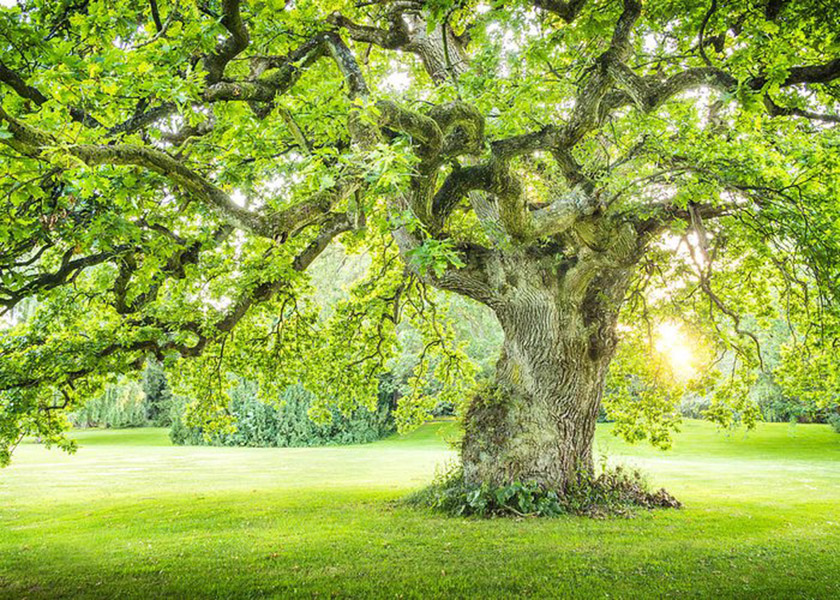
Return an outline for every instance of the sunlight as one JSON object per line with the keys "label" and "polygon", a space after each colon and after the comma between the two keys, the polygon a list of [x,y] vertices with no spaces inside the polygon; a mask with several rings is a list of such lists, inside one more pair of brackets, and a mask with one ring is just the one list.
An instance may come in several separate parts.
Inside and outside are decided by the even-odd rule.
{"label": "sunlight", "polygon": [[665,357],[674,375],[683,380],[690,379],[695,375],[696,369],[694,363],[694,357],[690,345],[690,341],[681,328],[679,324],[672,322],[666,322],[659,325],[655,345],[656,350]]}

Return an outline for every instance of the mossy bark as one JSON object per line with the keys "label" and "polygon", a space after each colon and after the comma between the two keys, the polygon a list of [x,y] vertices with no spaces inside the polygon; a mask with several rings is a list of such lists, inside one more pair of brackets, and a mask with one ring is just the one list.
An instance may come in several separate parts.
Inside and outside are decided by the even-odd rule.
{"label": "mossy bark", "polygon": [[561,492],[578,473],[593,470],[592,444],[607,372],[617,341],[615,330],[618,310],[627,288],[630,272],[628,268],[579,264],[571,271],[558,273],[556,266],[524,261],[505,270],[504,294],[494,308],[505,334],[503,349],[498,363],[495,382],[476,396],[466,414],[462,457],[465,475],[469,482],[503,485],[516,481],[533,480]]}

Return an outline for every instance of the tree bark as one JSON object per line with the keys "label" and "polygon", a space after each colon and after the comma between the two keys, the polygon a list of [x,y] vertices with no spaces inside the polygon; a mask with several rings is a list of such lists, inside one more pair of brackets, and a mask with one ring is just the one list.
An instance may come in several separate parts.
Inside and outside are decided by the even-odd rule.
{"label": "tree bark", "polygon": [[406,49],[419,55],[423,63],[424,68],[434,82],[439,85],[448,79],[455,81],[465,72],[468,65],[468,60],[462,43],[454,34],[448,24],[438,26],[430,32],[426,30],[426,22],[416,15],[409,18],[411,25],[411,31]]}
{"label": "tree bark", "polygon": [[561,493],[579,475],[593,471],[592,444],[607,371],[617,340],[615,330],[618,311],[631,277],[628,266],[578,265],[567,272],[560,266],[523,259],[501,267],[504,280],[498,287],[502,292],[500,299],[493,307],[504,331],[504,343],[494,383],[474,399],[466,414],[462,456],[465,478],[471,483],[488,483],[497,487],[517,481],[536,481]]}

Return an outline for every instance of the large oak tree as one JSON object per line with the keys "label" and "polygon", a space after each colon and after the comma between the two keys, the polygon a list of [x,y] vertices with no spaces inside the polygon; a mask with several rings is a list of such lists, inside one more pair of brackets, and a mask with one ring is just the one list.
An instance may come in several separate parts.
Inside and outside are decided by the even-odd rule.
{"label": "large oak tree", "polygon": [[[27,432],[60,441],[61,412],[81,402],[103,375],[137,369],[149,354],[165,359],[197,398],[197,419],[213,420],[228,370],[257,379],[265,391],[297,378],[338,404],[364,402],[394,350],[394,326],[405,317],[421,329],[450,394],[468,393],[462,353],[429,299],[428,286],[470,298],[492,309],[505,335],[493,385],[484,385],[467,404],[462,458],[467,480],[499,484],[532,479],[560,491],[578,471],[592,469],[592,441],[607,374],[621,336],[643,321],[649,303],[671,304],[712,332],[747,371],[763,368],[757,334],[744,319],[781,306],[801,338],[829,340],[837,283],[840,56],[840,8],[834,0],[518,0],[510,3],[460,0],[251,0],[23,0],[0,13],[0,304],[8,314],[36,297],[30,317],[7,327],[0,345],[0,439],[7,450]],[[325,319],[308,301],[307,268],[336,240],[372,257],[368,276]],[[401,410],[408,416],[423,412],[423,404],[409,397]]]}

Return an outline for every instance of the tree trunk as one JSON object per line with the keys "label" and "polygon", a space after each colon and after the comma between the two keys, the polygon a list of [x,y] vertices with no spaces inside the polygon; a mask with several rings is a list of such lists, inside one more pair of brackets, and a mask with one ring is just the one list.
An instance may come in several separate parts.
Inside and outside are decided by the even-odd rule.
{"label": "tree trunk", "polygon": [[462,448],[462,459],[467,482],[497,485],[533,480],[562,493],[568,483],[582,472],[593,472],[592,444],[607,371],[617,341],[615,330],[618,310],[627,288],[629,269],[590,266],[558,276],[557,267],[540,266],[531,261],[517,261],[517,265],[505,265],[502,299],[493,307],[503,328],[505,338],[494,384],[474,399],[465,416],[465,435]]}

